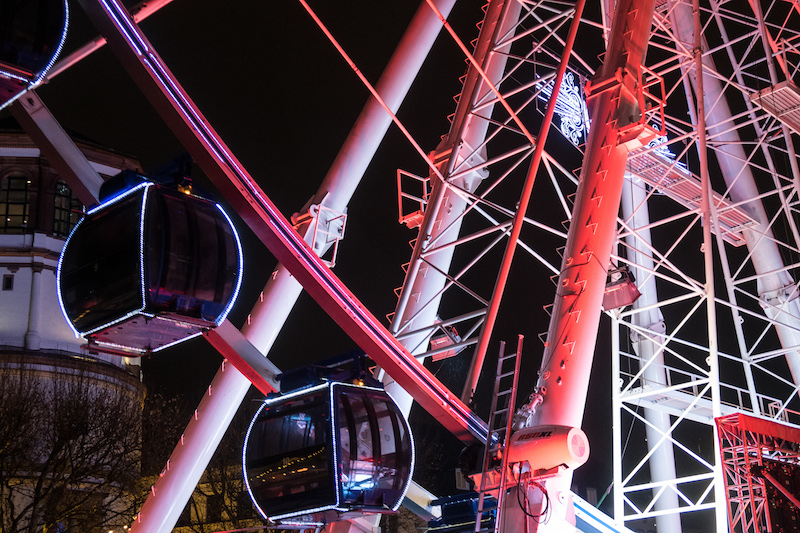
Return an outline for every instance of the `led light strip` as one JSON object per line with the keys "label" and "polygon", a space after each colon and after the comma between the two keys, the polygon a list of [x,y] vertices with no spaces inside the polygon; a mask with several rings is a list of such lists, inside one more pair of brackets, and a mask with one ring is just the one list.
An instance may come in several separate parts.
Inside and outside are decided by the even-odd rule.
{"label": "led light strip", "polygon": [[45,77],[58,58],[64,46],[69,25],[69,3],[65,0],[64,5],[65,23],[57,46],[55,52],[45,67],[39,72],[37,77],[31,80],[4,70],[1,72],[2,76],[26,83],[27,87],[5,102],[0,105],[0,110],[9,106],[21,97],[28,91],[37,87]]}
{"label": "led light strip", "polygon": [[222,207],[218,204],[216,204],[217,209],[221,212],[227,221],[232,231],[237,247],[239,268],[238,268],[236,284],[229,303],[220,316],[216,321],[216,325],[219,326],[226,318],[233,307],[238,297],[243,277],[244,260],[242,247],[239,235],[231,219]]}
{"label": "led light strip", "polygon": [[[63,315],[76,338],[83,336],[90,335],[95,332],[126,320],[142,312],[145,308],[144,279],[141,286],[142,305],[139,309],[131,311],[122,317],[87,331],[79,332],[73,323],[66,310],[62,296],[62,268],[65,255],[63,250],[67,249],[71,240],[87,217],[83,217],[75,226],[68,237],[59,258],[56,277],[58,301]],[[85,215],[91,215],[136,193],[141,189],[145,189],[143,195],[142,208],[140,214],[140,233],[143,233],[144,219],[144,203],[147,197],[149,187],[153,185],[152,183],[143,183],[89,210]],[[144,273],[143,245],[143,236],[140,234],[140,275]],[[144,315],[152,318],[153,315]]]}
{"label": "led light strip", "polygon": [[[245,436],[242,457],[242,468],[245,486],[256,509],[263,518],[274,522],[279,520],[331,510],[345,512],[353,510],[342,505],[343,494],[340,476],[338,432],[340,425],[337,411],[336,394],[337,388],[345,388],[358,391],[372,391],[385,393],[383,388],[368,386],[358,386],[340,382],[329,382],[264,401],[252,419]],[[257,501],[250,486],[246,461],[249,438],[253,427],[260,416],[263,409],[282,402],[305,395],[310,395],[326,388],[329,388],[329,418],[331,426],[331,445],[333,452],[333,472],[336,496],[336,502],[325,506],[272,516],[267,516]],[[410,453],[411,461],[407,478],[400,497],[391,509],[395,512],[400,507],[410,487],[415,466],[415,449],[413,435],[408,421],[387,393],[387,401],[396,408],[389,412],[393,414],[399,413],[399,419],[404,423],[404,427],[410,446]],[[402,441],[396,444],[397,448],[402,448]]]}

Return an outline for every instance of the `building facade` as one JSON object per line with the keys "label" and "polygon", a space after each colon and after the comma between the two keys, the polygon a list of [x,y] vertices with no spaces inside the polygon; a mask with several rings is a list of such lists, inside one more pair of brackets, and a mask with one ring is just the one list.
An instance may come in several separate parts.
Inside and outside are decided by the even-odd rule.
{"label": "building facade", "polygon": [[[0,530],[12,532],[24,529],[32,520],[38,522],[37,531],[107,531],[125,526],[133,496],[113,494],[114,490],[98,490],[96,483],[132,487],[139,482],[138,468],[142,402],[145,395],[138,360],[83,350],[84,341],[75,336],[62,315],[56,289],[56,273],[61,249],[84,208],[66,183],[56,173],[28,135],[12,123],[0,124],[0,372],[4,385],[0,389],[0,408],[4,422],[0,422],[0,438],[15,451],[0,456],[4,472],[0,477],[4,503],[0,513]],[[76,145],[104,179],[126,169],[141,170],[137,160],[85,140],[76,140]],[[64,448],[87,450],[96,447],[82,459],[98,472],[56,465],[77,465],[77,459],[64,454]],[[32,435],[27,446],[14,445],[14,432],[18,436],[26,431]],[[11,420],[18,420],[19,428],[11,427]]]}

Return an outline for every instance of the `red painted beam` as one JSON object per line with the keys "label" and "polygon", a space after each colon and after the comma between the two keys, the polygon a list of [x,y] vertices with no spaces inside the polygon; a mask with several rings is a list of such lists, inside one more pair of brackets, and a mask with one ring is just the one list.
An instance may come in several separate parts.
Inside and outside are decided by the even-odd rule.
{"label": "red painted beam", "polygon": [[270,251],[295,277],[337,324],[430,413],[462,441],[486,440],[486,425],[412,356],[396,340],[328,268],[302,239],[227,147],[186,93],[120,3],[115,0],[79,0],[82,6],[120,61],[158,112],[222,194]]}

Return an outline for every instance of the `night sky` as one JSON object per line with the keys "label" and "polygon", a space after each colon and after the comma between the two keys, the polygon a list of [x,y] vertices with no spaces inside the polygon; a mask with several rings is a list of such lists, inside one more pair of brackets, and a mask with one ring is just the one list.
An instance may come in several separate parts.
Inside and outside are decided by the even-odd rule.
{"label": "night sky", "polygon": [[[275,204],[287,217],[302,207],[318,187],[369,94],[296,0],[224,3],[208,0],[177,0],[141,24],[142,29],[205,116]],[[183,154],[184,150],[106,47],[37,90],[64,128],[139,159],[146,173]],[[393,311],[397,300],[393,291],[404,281],[401,265],[409,260],[414,232],[397,223],[395,173],[397,167],[422,175],[427,168],[395,127],[391,128],[350,205],[346,230],[335,272],[367,307],[380,318]],[[418,1],[349,0],[345,2],[317,1],[310,3],[371,82],[375,83],[418,5]],[[459,78],[465,71],[464,57],[446,34],[441,36],[398,116],[425,150],[432,150],[449,127],[446,117],[456,109],[453,98],[460,90]],[[537,336],[547,329],[548,318],[541,305],[552,303],[555,288],[545,276],[522,260],[515,267],[494,337],[514,343],[518,332],[527,336],[521,394],[526,396],[534,385],[543,347]],[[356,347],[309,297],[303,295],[269,356],[283,369],[350,351]],[[593,486],[602,494],[611,479],[610,446],[609,348],[601,338],[585,428],[594,450],[590,463],[576,474],[577,484]],[[220,358],[199,338],[177,349],[148,358],[143,364],[151,382],[165,389],[174,388],[199,399],[220,364]],[[260,242],[235,219],[243,237],[246,260],[245,283],[230,320],[240,327],[276,263]],[[482,2],[460,2],[449,20],[466,42],[476,37]],[[75,2],[65,55],[97,34]],[[203,185],[203,174],[195,168],[194,179]]]}

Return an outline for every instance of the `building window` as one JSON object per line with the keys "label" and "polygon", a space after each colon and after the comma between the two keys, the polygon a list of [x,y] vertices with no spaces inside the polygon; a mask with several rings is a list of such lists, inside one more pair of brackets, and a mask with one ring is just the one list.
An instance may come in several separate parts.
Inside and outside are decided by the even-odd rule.
{"label": "building window", "polygon": [[2,281],[2,291],[9,291],[13,290],[14,282],[14,274],[4,274]]}
{"label": "building window", "polygon": [[240,519],[248,519],[256,517],[255,511],[251,497],[247,491],[243,491],[238,494],[237,499],[236,508],[237,514]]}
{"label": "building window", "polygon": [[28,226],[31,179],[24,175],[16,173],[6,176],[0,183],[0,232],[14,234],[25,233]]}
{"label": "building window", "polygon": [[71,231],[83,215],[84,207],[65,182],[60,180],[56,183],[55,196],[55,205],[53,229],[53,234],[58,237],[67,237]]}
{"label": "building window", "polygon": [[221,495],[208,495],[206,501],[206,520],[209,524],[223,521],[223,499]]}

